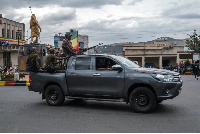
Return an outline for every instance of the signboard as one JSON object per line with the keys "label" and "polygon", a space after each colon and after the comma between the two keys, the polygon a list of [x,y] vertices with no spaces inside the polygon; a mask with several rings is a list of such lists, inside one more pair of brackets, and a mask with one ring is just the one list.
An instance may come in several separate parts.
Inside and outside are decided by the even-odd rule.
{"label": "signboard", "polygon": [[200,56],[198,55],[193,55],[193,60],[195,61],[200,60]]}
{"label": "signboard", "polygon": [[190,64],[192,64],[192,59],[179,59],[179,65],[185,65],[185,61],[188,60],[189,60]]}

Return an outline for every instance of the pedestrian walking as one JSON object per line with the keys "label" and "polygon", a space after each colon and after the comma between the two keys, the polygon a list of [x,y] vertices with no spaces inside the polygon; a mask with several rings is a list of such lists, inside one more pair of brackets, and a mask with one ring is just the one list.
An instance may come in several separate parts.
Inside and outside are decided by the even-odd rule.
{"label": "pedestrian walking", "polygon": [[7,73],[8,67],[6,65],[4,68],[4,74]]}
{"label": "pedestrian walking", "polygon": [[198,61],[196,61],[193,68],[193,72],[195,76],[195,80],[196,78],[198,81],[199,71],[199,66],[197,62]]}
{"label": "pedestrian walking", "polygon": [[3,71],[3,69],[0,65],[0,73],[4,72]]}

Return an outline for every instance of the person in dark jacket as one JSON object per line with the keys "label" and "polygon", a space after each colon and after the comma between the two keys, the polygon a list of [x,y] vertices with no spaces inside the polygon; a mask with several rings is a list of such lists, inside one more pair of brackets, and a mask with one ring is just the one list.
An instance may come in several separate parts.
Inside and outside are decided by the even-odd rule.
{"label": "person in dark jacket", "polygon": [[199,66],[197,62],[196,61],[193,68],[193,72],[194,74],[196,79],[198,80],[199,72]]}
{"label": "person in dark jacket", "polygon": [[4,73],[7,73],[8,67],[6,65],[4,68]]}

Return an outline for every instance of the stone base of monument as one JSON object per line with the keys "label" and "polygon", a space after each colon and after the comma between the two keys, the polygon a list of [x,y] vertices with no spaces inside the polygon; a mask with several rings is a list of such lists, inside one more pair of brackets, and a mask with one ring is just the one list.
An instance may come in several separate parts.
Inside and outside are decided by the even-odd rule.
{"label": "stone base of monument", "polygon": [[18,81],[19,79],[19,73],[14,73],[14,81]]}

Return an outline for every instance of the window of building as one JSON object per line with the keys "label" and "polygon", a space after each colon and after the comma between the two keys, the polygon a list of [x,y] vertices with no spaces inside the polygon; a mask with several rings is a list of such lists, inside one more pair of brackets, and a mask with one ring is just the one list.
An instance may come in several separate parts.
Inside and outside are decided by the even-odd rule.
{"label": "window of building", "polygon": [[11,38],[9,36],[9,31],[11,30],[7,29],[7,38]]}
{"label": "window of building", "polygon": [[11,49],[11,46],[8,46],[8,49]]}
{"label": "window of building", "polygon": [[7,49],[7,46],[5,45],[4,44],[3,49]]}
{"label": "window of building", "polygon": [[15,49],[15,46],[12,46],[12,49]]}
{"label": "window of building", "polygon": [[14,31],[12,29],[12,38],[14,38]]}
{"label": "window of building", "polygon": [[4,66],[8,66],[9,68],[11,65],[11,63],[10,52],[3,52],[3,62]]}
{"label": "window of building", "polygon": [[6,37],[4,35],[4,29],[2,29],[2,37]]}
{"label": "window of building", "polygon": [[76,57],[75,66],[75,70],[90,70],[91,68],[91,57],[78,57],[77,59]]}

